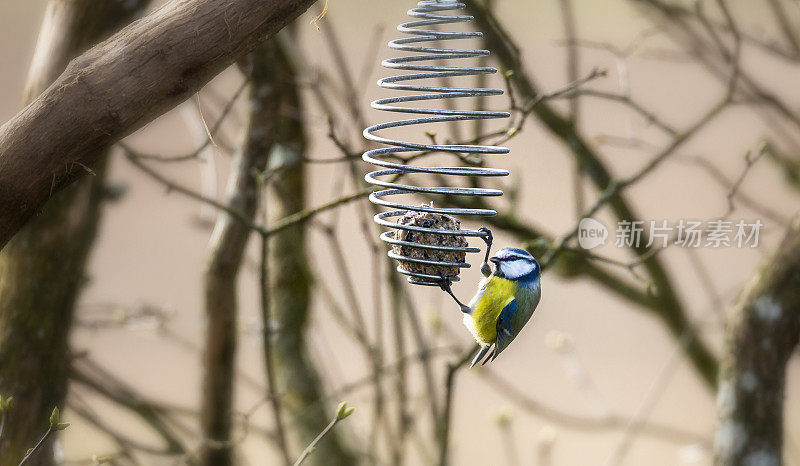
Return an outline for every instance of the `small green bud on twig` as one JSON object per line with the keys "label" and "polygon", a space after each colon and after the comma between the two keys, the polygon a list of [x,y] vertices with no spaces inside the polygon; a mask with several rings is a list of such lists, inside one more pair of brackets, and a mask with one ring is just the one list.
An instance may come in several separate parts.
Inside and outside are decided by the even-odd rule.
{"label": "small green bud on twig", "polygon": [[548,450],[552,448],[556,441],[558,435],[557,431],[554,427],[549,425],[544,425],[537,434],[537,438],[538,448]]}
{"label": "small green bud on twig", "polygon": [[494,420],[500,428],[507,428],[511,425],[513,418],[513,414],[508,408],[504,408],[497,411],[494,415]]}
{"label": "small green bud on twig", "polygon": [[49,421],[51,425],[55,425],[59,423],[60,417],[60,411],[58,407],[54,407],[54,408],[49,419]]}
{"label": "small green bud on twig", "polygon": [[64,423],[60,422],[60,411],[58,407],[54,407],[53,411],[49,419],[50,424],[52,431],[61,431],[66,429],[70,424],[68,423]]}
{"label": "small green bud on twig", "polygon": [[295,466],[300,466],[311,453],[316,450],[318,443],[341,421],[347,418],[354,412],[355,408],[348,408],[346,401],[339,404],[337,409],[336,416],[304,450],[300,455],[294,465]]}
{"label": "small green bud on twig", "polygon": [[562,354],[570,352],[574,349],[574,339],[567,333],[555,330],[548,332],[545,339],[546,345],[549,349]]}
{"label": "small green bud on twig", "polygon": [[111,456],[103,456],[93,455],[92,458],[92,465],[96,466],[109,463],[113,460]]}
{"label": "small green bud on twig", "polygon": [[342,402],[338,407],[337,411],[336,418],[340,421],[348,417],[354,412],[355,408],[348,407],[346,402]]}
{"label": "small green bud on twig", "polygon": [[0,413],[1,413],[10,409],[12,405],[13,400],[13,396],[8,397],[4,399],[1,395],[0,398]]}

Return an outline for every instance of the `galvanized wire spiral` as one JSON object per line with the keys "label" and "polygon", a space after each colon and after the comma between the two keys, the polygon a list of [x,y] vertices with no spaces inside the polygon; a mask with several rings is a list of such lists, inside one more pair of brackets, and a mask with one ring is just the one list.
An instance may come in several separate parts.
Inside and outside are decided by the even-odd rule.
{"label": "galvanized wire spiral", "polygon": [[[418,7],[407,13],[417,20],[399,25],[398,30],[411,36],[391,41],[389,47],[396,50],[415,53],[413,55],[388,59],[381,64],[386,68],[413,72],[408,74],[380,79],[377,84],[382,88],[420,93],[375,100],[371,107],[384,111],[427,116],[384,123],[369,127],[363,133],[367,139],[388,146],[366,152],[362,160],[383,168],[366,175],[366,182],[384,188],[371,194],[370,201],[378,205],[395,209],[375,215],[375,221],[380,225],[394,229],[424,233],[470,237],[486,237],[486,231],[474,230],[448,230],[399,224],[390,220],[402,216],[411,211],[452,215],[489,216],[497,214],[495,210],[408,205],[388,200],[391,196],[418,193],[425,195],[466,196],[502,196],[501,190],[472,187],[426,187],[401,184],[397,178],[407,174],[428,174],[457,177],[487,177],[508,176],[507,170],[469,166],[447,167],[420,166],[403,163],[398,155],[412,155],[430,152],[445,152],[464,156],[469,154],[482,155],[509,153],[507,148],[495,146],[450,144],[446,145],[405,142],[376,135],[377,131],[395,128],[446,122],[508,118],[510,113],[481,110],[431,109],[400,106],[405,103],[471,97],[503,95],[502,89],[427,86],[412,82],[428,79],[474,76],[497,73],[496,68],[486,67],[444,66],[420,62],[474,58],[488,55],[490,51],[452,48],[438,48],[439,44],[419,45],[428,42],[477,38],[483,35],[479,32],[461,32],[424,29],[444,24],[469,22],[473,20],[472,16],[457,14],[442,14],[448,11],[466,9],[465,4],[452,0],[430,0],[418,2]],[[399,240],[397,231],[386,231],[380,237],[389,244],[424,249],[463,253],[479,252],[480,248],[421,244]],[[443,277],[406,270],[401,263],[396,270],[408,276],[411,283],[425,285],[441,285]],[[471,266],[465,262],[447,262],[405,257],[390,251],[389,256],[398,260],[434,266],[466,268]],[[459,280],[457,276],[446,278],[451,281]]]}

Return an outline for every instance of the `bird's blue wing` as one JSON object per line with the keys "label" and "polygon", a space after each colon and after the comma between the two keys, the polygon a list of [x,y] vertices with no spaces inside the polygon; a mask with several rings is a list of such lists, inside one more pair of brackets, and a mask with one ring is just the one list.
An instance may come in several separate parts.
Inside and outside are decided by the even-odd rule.
{"label": "bird's blue wing", "polygon": [[496,326],[497,334],[494,351],[491,358],[493,361],[511,342],[516,336],[513,329],[512,322],[518,307],[517,300],[512,298],[504,307],[498,318]]}

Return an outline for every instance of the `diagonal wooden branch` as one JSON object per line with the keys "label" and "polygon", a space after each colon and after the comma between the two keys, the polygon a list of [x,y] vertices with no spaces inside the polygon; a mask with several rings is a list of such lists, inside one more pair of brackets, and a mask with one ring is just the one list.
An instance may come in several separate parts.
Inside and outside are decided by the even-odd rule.
{"label": "diagonal wooden branch", "polygon": [[133,23],[106,41],[73,60],[63,74],[38,98],[0,128],[0,248],[32,216],[37,212],[52,194],[84,175],[96,164],[96,149],[110,145],[187,99],[218,73],[305,11],[316,0],[173,0],[148,16]]}

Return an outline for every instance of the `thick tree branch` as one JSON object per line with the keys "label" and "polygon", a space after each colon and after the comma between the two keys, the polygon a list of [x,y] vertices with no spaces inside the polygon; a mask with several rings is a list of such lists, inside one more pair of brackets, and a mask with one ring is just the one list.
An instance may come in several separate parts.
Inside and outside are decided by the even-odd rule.
{"label": "thick tree branch", "polygon": [[[532,114],[556,137],[569,148],[578,161],[583,172],[600,192],[611,192],[606,202],[618,219],[632,221],[639,217],[623,196],[613,188],[615,182],[601,158],[571,121],[561,115],[546,101],[534,107]],[[465,0],[468,7],[474,15],[488,45],[504,68],[513,71],[510,81],[520,96],[533,102],[542,94],[522,65],[519,49],[492,13],[478,0]],[[658,258],[643,244],[632,251],[640,258],[646,258],[642,263],[655,287],[656,292],[653,304],[647,308],[661,319],[675,338],[683,335],[689,323],[683,304],[680,300],[669,275]],[[717,362],[710,350],[699,338],[693,338],[686,347],[686,354],[706,384],[713,387],[717,377]],[[672,147],[674,151],[687,138],[683,138]],[[659,154],[659,160],[666,156]]]}
{"label": "thick tree branch", "polygon": [[38,98],[0,128],[0,247],[30,218],[35,214],[52,194],[84,175],[97,163],[97,149],[112,144],[188,98],[212,78],[264,39],[272,35],[308,8],[316,0],[173,0],[148,16],[130,25],[106,41],[75,59],[61,76]]}
{"label": "thick tree branch", "polygon": [[786,364],[797,346],[800,335],[800,216],[793,223],[778,249],[749,282],[729,318],[717,400],[719,421],[715,441],[716,465],[782,464],[783,418],[783,407],[786,371]]}
{"label": "thick tree branch", "polygon": [[269,45],[265,44],[250,55],[250,89],[248,119],[243,143],[236,155],[236,161],[229,176],[225,205],[228,210],[236,211],[245,222],[226,211],[219,214],[211,237],[209,260],[205,276],[206,343],[204,354],[204,382],[201,415],[201,421],[204,440],[200,455],[200,465],[219,466],[234,464],[231,438],[237,339],[237,277],[244,257],[246,244],[252,230],[247,226],[255,220],[261,187],[258,177],[266,170],[269,152],[273,147],[277,113],[280,105],[279,91],[270,80],[269,66],[264,63],[269,53]]}

